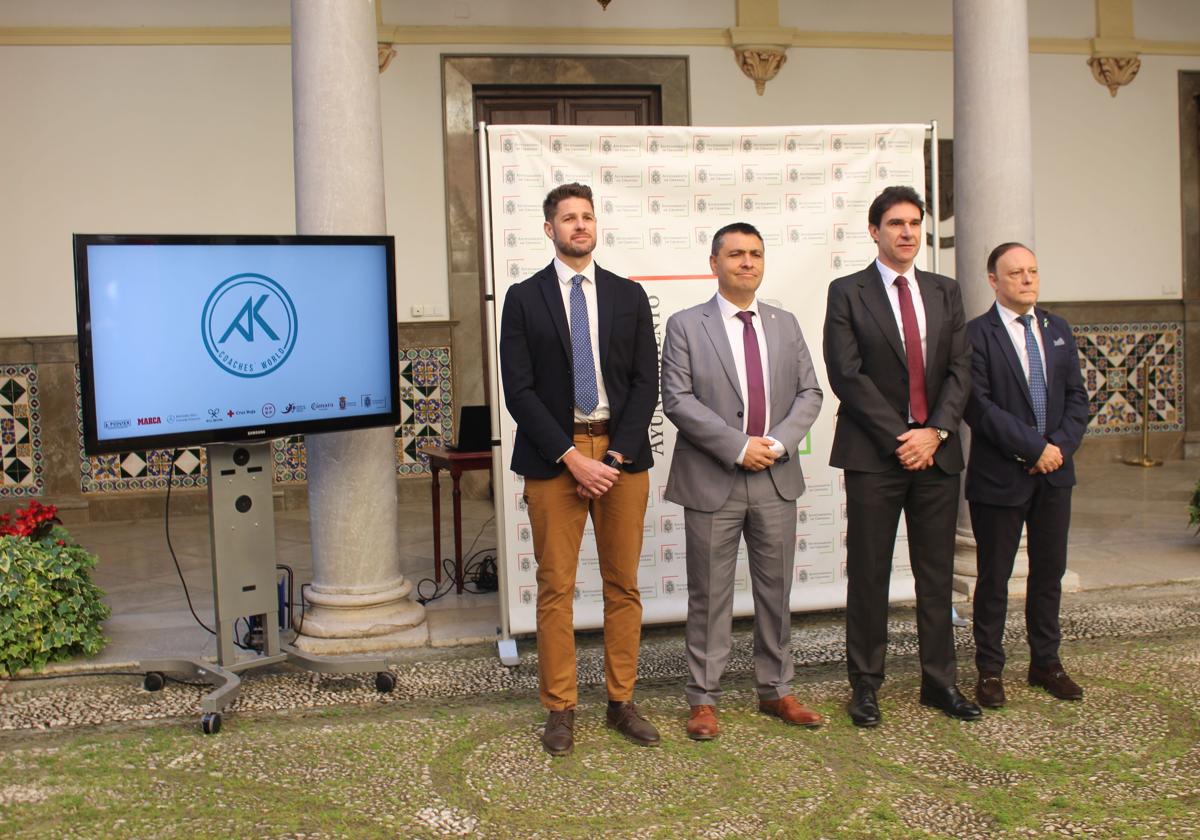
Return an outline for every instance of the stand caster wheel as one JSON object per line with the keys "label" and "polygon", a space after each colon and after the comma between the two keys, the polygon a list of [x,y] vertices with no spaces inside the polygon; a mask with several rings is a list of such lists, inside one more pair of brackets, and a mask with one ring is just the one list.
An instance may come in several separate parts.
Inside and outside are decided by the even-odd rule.
{"label": "stand caster wheel", "polygon": [[148,691],[155,692],[164,688],[166,680],[163,672],[152,671],[145,674],[143,682],[143,688]]}
{"label": "stand caster wheel", "polygon": [[394,689],[396,682],[395,676],[389,671],[376,672],[375,685],[378,692],[383,693],[389,693]]}
{"label": "stand caster wheel", "polygon": [[201,719],[201,729],[204,734],[209,735],[214,735],[220,732],[222,720],[220,713],[205,713]]}

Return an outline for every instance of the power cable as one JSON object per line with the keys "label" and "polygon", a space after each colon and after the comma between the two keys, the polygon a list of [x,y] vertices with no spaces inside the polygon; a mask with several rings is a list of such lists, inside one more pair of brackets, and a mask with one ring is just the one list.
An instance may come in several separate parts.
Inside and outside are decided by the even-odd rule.
{"label": "power cable", "polygon": [[[471,553],[484,531],[494,521],[494,516],[485,521],[467,551],[467,559],[464,563],[462,575],[464,591],[473,594],[482,594],[499,590],[497,562],[494,548],[481,549],[473,554]],[[418,603],[427,604],[448,594],[456,585],[455,570],[453,562],[448,558],[438,558],[444,572],[443,584],[439,585],[433,578],[424,578],[417,585]],[[432,586],[432,592],[425,594]],[[476,560],[482,554],[482,559]]]}

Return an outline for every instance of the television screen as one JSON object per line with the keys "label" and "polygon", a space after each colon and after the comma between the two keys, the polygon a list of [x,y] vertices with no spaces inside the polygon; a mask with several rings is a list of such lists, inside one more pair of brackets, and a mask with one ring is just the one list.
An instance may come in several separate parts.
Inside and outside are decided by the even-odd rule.
{"label": "television screen", "polygon": [[398,424],[399,420],[398,361],[396,345],[394,239],[388,236],[74,235],[79,350],[85,447],[89,454],[189,446]]}

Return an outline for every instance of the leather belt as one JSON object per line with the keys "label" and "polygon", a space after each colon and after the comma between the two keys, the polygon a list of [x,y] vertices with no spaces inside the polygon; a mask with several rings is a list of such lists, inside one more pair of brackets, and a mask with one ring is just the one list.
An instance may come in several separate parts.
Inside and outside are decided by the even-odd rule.
{"label": "leather belt", "polygon": [[590,437],[607,436],[609,429],[609,421],[607,419],[574,423],[574,434],[579,435],[585,435]]}

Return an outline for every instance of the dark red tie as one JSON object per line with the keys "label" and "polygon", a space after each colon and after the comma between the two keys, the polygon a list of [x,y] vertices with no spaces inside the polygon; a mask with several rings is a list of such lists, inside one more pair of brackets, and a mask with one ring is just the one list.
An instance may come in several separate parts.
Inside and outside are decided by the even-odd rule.
{"label": "dark red tie", "polygon": [[737,312],[737,317],[743,321],[743,338],[747,384],[748,389],[746,431],[749,436],[755,437],[762,436],[765,430],[766,418],[765,393],[762,364],[756,332],[752,323],[754,313],[750,311]]}
{"label": "dark red tie", "polygon": [[919,328],[907,278],[901,275],[896,278],[894,282],[898,292],[909,377],[909,410],[915,422],[924,425],[928,418],[924,365]]}

